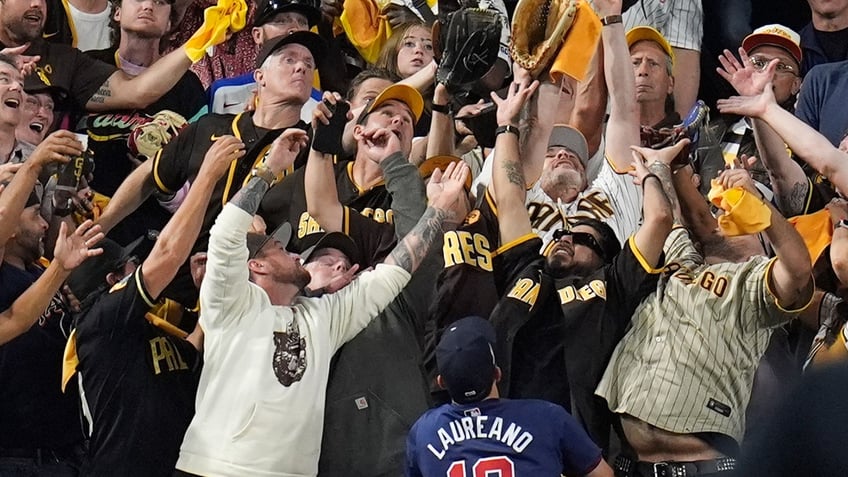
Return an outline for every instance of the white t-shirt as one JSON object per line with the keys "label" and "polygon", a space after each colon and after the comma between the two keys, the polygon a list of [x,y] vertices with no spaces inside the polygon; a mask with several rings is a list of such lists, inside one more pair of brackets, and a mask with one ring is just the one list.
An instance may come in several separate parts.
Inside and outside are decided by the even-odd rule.
{"label": "white t-shirt", "polygon": [[111,9],[109,5],[101,12],[97,13],[87,13],[77,9],[72,4],[68,3],[74,28],[76,32],[77,48],[82,51],[105,49],[111,47],[109,22],[111,13]]}

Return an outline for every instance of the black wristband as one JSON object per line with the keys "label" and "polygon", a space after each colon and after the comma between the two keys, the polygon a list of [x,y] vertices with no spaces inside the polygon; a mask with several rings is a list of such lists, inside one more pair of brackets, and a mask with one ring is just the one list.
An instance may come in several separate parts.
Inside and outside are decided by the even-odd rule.
{"label": "black wristband", "polygon": [[433,112],[442,113],[440,114],[450,115],[451,113],[449,104],[441,105],[434,103],[433,103],[431,108]]}
{"label": "black wristband", "polygon": [[662,181],[661,180],[656,174],[650,173],[642,177],[641,182],[642,187],[644,190],[645,184],[647,179],[652,178],[658,180],[661,185]]}
{"label": "black wristband", "polygon": [[495,131],[495,136],[499,135],[503,133],[510,133],[515,134],[517,138],[520,138],[520,133],[518,128],[512,125],[504,125],[498,127]]}

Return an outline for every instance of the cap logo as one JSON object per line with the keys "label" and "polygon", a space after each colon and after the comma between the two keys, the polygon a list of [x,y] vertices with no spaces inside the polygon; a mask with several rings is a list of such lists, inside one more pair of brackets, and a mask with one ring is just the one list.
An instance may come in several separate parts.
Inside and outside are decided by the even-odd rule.
{"label": "cap logo", "polygon": [[761,33],[768,34],[774,34],[783,37],[787,39],[792,40],[791,36],[784,30],[780,28],[772,27],[774,28],[769,28],[761,32]]}

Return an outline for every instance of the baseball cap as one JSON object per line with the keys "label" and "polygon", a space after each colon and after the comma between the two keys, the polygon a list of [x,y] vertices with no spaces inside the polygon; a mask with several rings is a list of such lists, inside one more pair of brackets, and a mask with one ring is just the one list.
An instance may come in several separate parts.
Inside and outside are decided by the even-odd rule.
{"label": "baseball cap", "polygon": [[357,120],[357,124],[362,124],[370,113],[389,100],[397,100],[407,105],[410,109],[415,123],[420,119],[424,106],[424,102],[420,93],[414,88],[404,84],[393,84],[382,91],[377,97],[370,101],[366,108],[362,112]]}
{"label": "baseball cap", "polygon": [[[463,161],[462,159],[456,156],[448,155],[437,155],[428,158],[419,165],[419,172],[423,180],[425,180],[431,177],[434,171],[437,169],[444,171],[450,163]],[[471,174],[469,174],[466,179],[465,186],[466,190],[470,190],[472,183]]]}
{"label": "baseball cap", "polygon": [[802,59],[802,50],[800,44],[800,35],[793,30],[780,24],[770,24],[759,27],[743,39],[742,46],[747,53],[759,46],[768,45],[779,47],[789,52],[800,66]]}
{"label": "baseball cap", "polygon": [[311,53],[316,64],[319,60],[325,56],[327,47],[325,42],[318,34],[308,31],[296,31],[285,35],[281,35],[270,39],[264,42],[257,55],[256,60],[256,68],[259,69],[268,57],[284,46],[294,43],[299,44],[307,48]]}
{"label": "baseball cap", "polygon": [[82,299],[94,292],[100,287],[106,285],[106,274],[119,271],[128,261],[134,257],[140,258],[143,243],[149,236],[143,235],[124,247],[111,239],[103,238],[94,246],[104,251],[99,255],[90,257],[72,271],[67,280],[67,284],[75,296]]}
{"label": "baseball cap", "polygon": [[254,27],[262,26],[279,13],[288,12],[295,12],[304,15],[307,19],[309,27],[313,27],[320,21],[321,15],[319,0],[258,0],[254,22]]}
{"label": "baseball cap", "polygon": [[587,141],[580,131],[570,126],[562,124],[559,124],[554,126],[549,139],[548,148],[556,146],[566,147],[577,155],[584,167],[587,165],[589,158]]}
{"label": "baseball cap", "polygon": [[481,401],[488,396],[493,384],[496,365],[493,348],[496,339],[494,329],[488,321],[478,316],[469,316],[450,324],[444,332],[436,349],[436,357],[438,370],[452,400],[460,404]]}
{"label": "baseball cap", "polygon": [[661,48],[670,58],[673,66],[675,61],[675,57],[671,46],[664,36],[657,30],[648,26],[638,26],[633,28],[626,33],[626,40],[629,49],[636,43],[640,41],[652,41],[658,44]]}
{"label": "baseball cap", "polygon": [[306,247],[301,254],[301,260],[304,264],[308,262],[315,252],[325,248],[333,248],[339,250],[348,258],[352,265],[357,264],[362,265],[361,258],[358,247],[351,237],[346,234],[339,232],[308,234],[304,239],[304,246]]}
{"label": "baseball cap", "polygon": [[69,95],[68,91],[61,87],[45,83],[39,75],[35,73],[24,76],[24,91],[29,94],[36,94],[43,93],[50,94],[56,103],[61,103],[68,99]]}
{"label": "baseball cap", "polygon": [[251,232],[247,234],[248,260],[255,258],[259,251],[268,243],[273,239],[275,239],[281,243],[284,247],[288,245],[292,235],[292,228],[289,222],[284,222],[279,225],[271,235],[265,235]]}

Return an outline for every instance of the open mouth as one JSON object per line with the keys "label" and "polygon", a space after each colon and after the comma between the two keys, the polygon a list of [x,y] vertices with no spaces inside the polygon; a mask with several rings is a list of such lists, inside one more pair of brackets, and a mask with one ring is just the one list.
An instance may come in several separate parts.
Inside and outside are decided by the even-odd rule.
{"label": "open mouth", "polygon": [[4,104],[8,107],[16,109],[20,106],[20,100],[13,98],[8,98],[4,100]]}
{"label": "open mouth", "polygon": [[45,129],[45,125],[39,122],[34,122],[29,125],[30,129],[37,133],[41,133]]}
{"label": "open mouth", "polygon": [[42,15],[37,13],[28,13],[23,16],[23,19],[27,21],[34,22],[40,22],[42,19]]}

